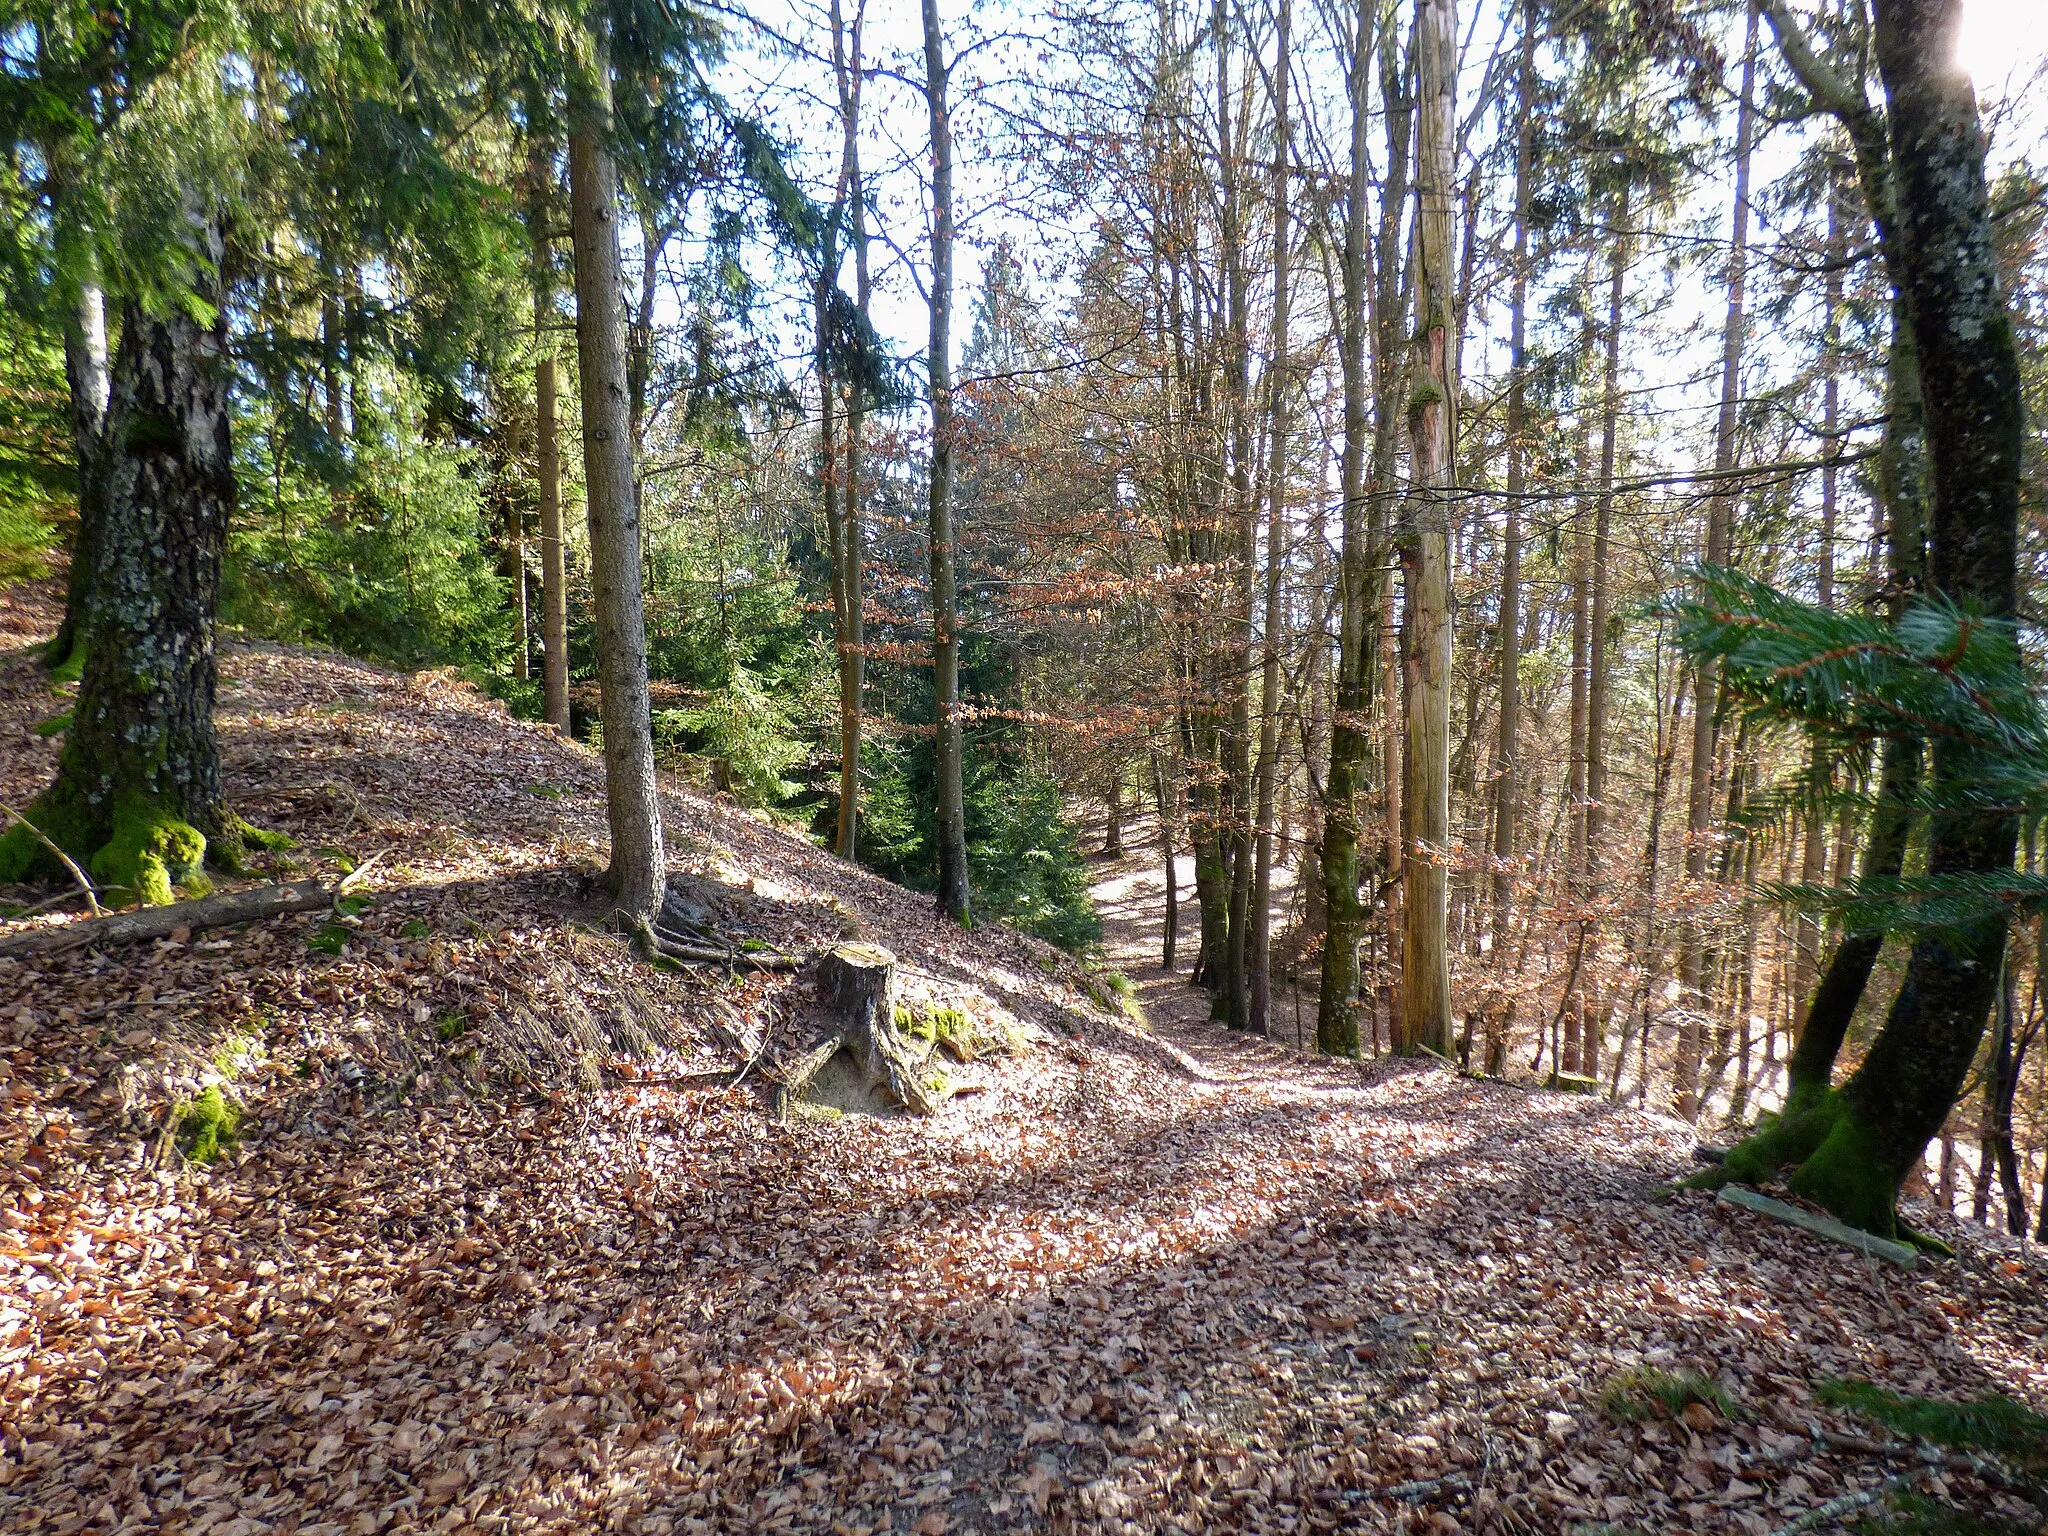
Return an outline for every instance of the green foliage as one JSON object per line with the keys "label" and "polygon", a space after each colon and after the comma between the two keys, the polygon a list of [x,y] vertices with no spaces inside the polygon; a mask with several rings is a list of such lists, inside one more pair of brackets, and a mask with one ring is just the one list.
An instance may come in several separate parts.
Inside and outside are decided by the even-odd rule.
{"label": "green foliage", "polygon": [[209,1087],[194,1100],[173,1110],[177,1120],[176,1140],[180,1149],[191,1162],[210,1165],[231,1148],[239,1133],[244,1113],[241,1105],[219,1085]]}
{"label": "green foliage", "polygon": [[733,790],[745,804],[772,805],[796,793],[798,786],[785,777],[808,753],[799,735],[798,701],[770,691],[756,674],[737,663],[730,667],[724,685],[709,692],[703,704],[689,709],[658,711],[653,719],[657,746],[686,747],[729,763]]}
{"label": "green foliage", "polygon": [[1623,1371],[1605,1385],[1598,1400],[1601,1410],[1610,1417],[1624,1422],[1641,1422],[1657,1416],[1677,1419],[1690,1404],[1703,1404],[1724,1419],[1737,1418],[1739,1406],[1717,1382],[1687,1368],[1673,1371],[1649,1366],[1636,1366]]}
{"label": "green foliage", "polygon": [[[1089,896],[1089,870],[1055,780],[1031,767],[990,764],[973,760],[965,800],[969,855],[978,916],[1006,923],[1074,952],[1100,941],[1101,925]],[[926,744],[910,749],[878,741],[867,753],[874,774],[864,784],[860,846],[863,861],[894,879],[927,890],[936,883],[936,855],[931,756]]]}
{"label": "green foliage", "polygon": [[1075,952],[1101,940],[1101,923],[1089,896],[1089,869],[1065,810],[1059,785],[1047,774],[1025,767],[1009,775],[978,774],[966,800],[969,856],[977,902],[983,913]]}
{"label": "green foliage", "polygon": [[52,738],[62,734],[70,728],[75,713],[71,710],[67,710],[36,724],[33,733],[42,738]]}
{"label": "green foliage", "polygon": [[[1803,730],[1820,745],[1810,760],[1823,765],[1753,805],[1751,820],[1781,817],[1800,807],[1819,814],[1868,804],[1839,783],[1836,765],[1868,753],[1871,743],[1892,737],[1940,738],[1967,769],[1923,785],[1909,808],[1923,812],[2009,812],[2037,819],[2048,814],[2048,723],[2012,621],[1968,612],[1938,597],[1921,597],[1896,618],[1856,611],[1822,609],[1739,572],[1705,566],[1695,576],[1696,593],[1667,605],[1680,647],[1697,661],[1720,661],[1726,696],[1763,728]],[[2048,877],[2006,870],[1856,878],[1841,888],[1768,883],[1765,895],[1837,916],[1855,931],[1912,931],[1955,927],[1998,913],[2048,910]]]}
{"label": "green foliage", "polygon": [[504,580],[497,572],[472,452],[427,430],[422,402],[412,387],[395,378],[372,414],[359,405],[354,452],[344,459],[308,436],[305,424],[261,403],[244,411],[238,441],[239,505],[223,592],[223,617],[255,632],[291,641],[314,641],[406,665],[501,660],[510,639]]}
{"label": "green foliage", "polygon": [[308,950],[313,953],[334,957],[340,956],[346,949],[351,932],[345,925],[329,921],[307,940]]}
{"label": "green foliage", "polygon": [[1955,1450],[1994,1455],[2032,1483],[2048,1477],[2048,1418],[2006,1397],[1997,1395],[1955,1402],[1896,1393],[1864,1380],[1848,1379],[1821,1383],[1819,1399],[1831,1407],[1843,1409],[1913,1440]]}
{"label": "green foliage", "polygon": [[1893,1508],[1866,1528],[1885,1536],[2039,1536],[2039,1523],[2018,1523],[1943,1506],[1923,1496],[1908,1492],[1894,1496]]}
{"label": "green foliage", "polygon": [[[38,319],[13,321],[7,346],[0,346],[0,586],[44,575],[61,526],[74,516],[76,469],[68,421],[68,401],[60,343],[50,327]],[[25,305],[14,291],[0,293],[0,306],[19,315]],[[12,290],[4,269],[0,268],[0,288]],[[0,199],[0,218],[12,212],[6,199]],[[12,174],[0,167],[0,185]]]}
{"label": "green foliage", "polygon": [[[1947,1450],[1989,1456],[2002,1464],[2037,1505],[2048,1499],[2048,1419],[2002,1394],[1953,1402],[1897,1393],[1862,1379],[1823,1381],[1818,1392],[1819,1400],[1915,1441]],[[1922,1496],[1907,1494],[1894,1499],[1894,1508],[1875,1528],[1892,1536],[2013,1536],[2036,1529],[1944,1506]]]}

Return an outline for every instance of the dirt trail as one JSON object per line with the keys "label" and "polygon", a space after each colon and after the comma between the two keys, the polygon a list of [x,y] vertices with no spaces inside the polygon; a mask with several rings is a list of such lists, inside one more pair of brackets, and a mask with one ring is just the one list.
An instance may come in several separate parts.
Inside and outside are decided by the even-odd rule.
{"label": "dirt trail", "polygon": [[[1098,861],[1090,891],[1103,924],[1103,946],[1108,959],[1132,981],[1149,1018],[1162,1028],[1204,1023],[1210,1016],[1210,994],[1191,986],[1186,979],[1199,945],[1199,912],[1195,898],[1193,859],[1185,853],[1176,858],[1175,888],[1180,907],[1175,974],[1161,966],[1166,904],[1165,877],[1153,820],[1146,818],[1127,823],[1122,857]],[[1273,1041],[1300,1050],[1312,1048],[1315,1026],[1314,978],[1305,974],[1291,979],[1284,969],[1275,976],[1271,1012]],[[1275,869],[1275,936],[1287,916],[1293,881],[1289,870]],[[1229,1049],[1227,1034],[1212,1047]],[[1099,829],[1089,846],[1100,847]]]}
{"label": "dirt trail", "polygon": [[[1326,1063],[1209,1025],[1200,994],[1158,971],[1143,853],[1101,874],[1111,949],[1139,985],[1154,1027],[1137,1030],[1089,1004],[1070,959],[995,928],[967,933],[933,921],[930,904],[730,805],[673,787],[671,857],[764,940],[814,946],[854,927],[895,949],[922,995],[1010,1013],[1041,1033],[1029,1053],[959,1070],[974,1092],[929,1118],[772,1119],[753,1089],[691,1086],[696,1069],[732,1063],[710,1024],[794,1030],[808,1002],[798,979],[655,975],[600,933],[579,894],[604,826],[596,761],[440,678],[399,676],[328,654],[230,649],[222,711],[230,793],[240,810],[318,846],[388,851],[339,953],[315,917],[0,971],[0,1529],[361,1536],[384,1532],[911,1533],[1425,1530],[1770,1532],[1803,1510],[1903,1469],[1883,1455],[1815,1447],[1814,1381],[1854,1373],[1913,1390],[2048,1399],[2048,1264],[1948,1222],[1962,1259],[1901,1275],[1696,1196],[1653,1206],[1643,1192],[1689,1167],[1690,1132],[1671,1121],[1409,1065]],[[1732,1424],[1621,1423],[1598,1405],[1622,1371],[1682,1366],[1716,1376],[1745,1416]],[[26,799],[49,773],[55,749],[29,728],[59,704],[29,661],[0,662],[0,786]],[[247,1102],[241,1141],[211,1168],[155,1161],[170,1093],[192,1094],[209,1073]],[[582,1075],[545,1075],[568,1035]],[[660,1024],[682,1071],[638,1036]]]}

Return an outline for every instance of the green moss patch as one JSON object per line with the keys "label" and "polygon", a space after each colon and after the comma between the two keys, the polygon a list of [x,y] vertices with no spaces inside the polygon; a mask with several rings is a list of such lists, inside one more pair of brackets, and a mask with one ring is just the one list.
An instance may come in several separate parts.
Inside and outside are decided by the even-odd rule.
{"label": "green moss patch", "polygon": [[63,734],[72,726],[75,710],[67,710],[38,723],[33,728],[35,735],[47,739]]}
{"label": "green moss patch", "polygon": [[52,668],[50,676],[52,682],[58,684],[75,684],[81,680],[86,657],[86,645],[81,641],[73,646],[70,654]]}
{"label": "green moss patch", "polygon": [[89,871],[100,884],[118,893],[125,892],[141,905],[166,905],[174,899],[174,886],[193,883],[199,875],[208,844],[200,831],[143,796],[126,797],[114,807],[112,839],[92,856]]}
{"label": "green moss patch", "polygon": [[191,1162],[212,1164],[231,1148],[239,1133],[244,1113],[242,1106],[219,1085],[206,1089],[198,1098],[177,1107],[173,1112],[177,1122],[176,1138],[179,1148]]}

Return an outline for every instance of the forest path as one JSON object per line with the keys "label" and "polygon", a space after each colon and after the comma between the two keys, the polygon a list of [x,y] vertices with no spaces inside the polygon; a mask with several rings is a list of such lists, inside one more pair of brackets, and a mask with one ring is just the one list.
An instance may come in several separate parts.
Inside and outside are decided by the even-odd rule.
{"label": "forest path", "polygon": [[[1167,904],[1166,882],[1154,818],[1147,816],[1126,822],[1122,855],[1113,859],[1095,855],[1091,895],[1103,925],[1103,947],[1108,958],[1131,982],[1151,1024],[1197,1055],[1255,1043],[1210,1026],[1210,995],[1187,980],[1200,942],[1200,915],[1195,895],[1193,858],[1183,852],[1175,859],[1175,892],[1180,907],[1175,971],[1168,971],[1161,963]],[[1273,977],[1271,1040],[1296,1052],[1312,1051],[1316,1011],[1315,976],[1290,977],[1284,967]],[[1281,866],[1274,871],[1274,920],[1276,940],[1291,915],[1293,871]],[[1090,848],[1101,848],[1100,825],[1091,827]]]}
{"label": "forest path", "polygon": [[[1942,1225],[1964,1257],[1901,1275],[1698,1195],[1651,1205],[1643,1193],[1691,1167],[1688,1126],[1585,1099],[1469,1080],[1428,1065],[1327,1061],[1211,1024],[1204,995],[1156,965],[1164,883],[1142,825],[1096,871],[1109,951],[1138,987],[1151,1028],[1096,1006],[1074,959],[996,925],[965,931],[935,919],[930,903],[725,800],[672,784],[664,811],[679,877],[741,933],[808,950],[858,931],[895,951],[905,987],[1012,1022],[1031,1049],[951,1069],[963,1092],[934,1116],[774,1116],[753,1081],[716,1086],[741,1059],[713,1028],[758,1022],[785,1054],[808,1042],[809,983],[793,975],[657,974],[599,932],[582,873],[601,867],[604,806],[599,762],[436,673],[396,674],[323,651],[228,645],[219,713],[228,790],[245,815],[295,834],[301,861],[350,848],[376,900],[345,930],[306,913],[180,941],[0,965],[0,1530],[340,1535],[429,1530],[512,1536],[790,1531],[942,1536],[1028,1532],[1570,1531],[1575,1525],[1766,1536],[1802,1510],[1899,1470],[1881,1455],[1811,1445],[1813,1381],[1854,1373],[1921,1390],[2048,1399],[2048,1264],[1997,1239]],[[1713,1373],[1749,1415],[1735,1423],[1623,1423],[1600,1409],[1602,1388],[1642,1363]],[[53,769],[58,744],[32,728],[64,703],[31,659],[0,659],[0,800],[30,799]],[[246,1107],[239,1141],[212,1167],[158,1155],[171,1107],[218,1078]]]}

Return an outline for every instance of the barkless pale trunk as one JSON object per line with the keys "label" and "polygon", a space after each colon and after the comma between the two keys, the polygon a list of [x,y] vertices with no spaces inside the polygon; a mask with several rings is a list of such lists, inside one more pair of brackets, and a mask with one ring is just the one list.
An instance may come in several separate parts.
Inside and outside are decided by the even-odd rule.
{"label": "barkless pale trunk", "polygon": [[1448,1056],[1453,1050],[1447,938],[1447,863],[1450,839],[1449,772],[1449,705],[1451,657],[1450,523],[1455,482],[1455,432],[1458,384],[1454,372],[1454,247],[1452,213],[1457,31],[1454,0],[1416,0],[1414,45],[1418,87],[1416,118],[1416,327],[1409,416],[1415,489],[1406,500],[1401,554],[1404,582],[1402,641],[1406,687],[1403,768],[1405,805],[1402,1003],[1396,1046],[1407,1052],[1426,1049]]}

